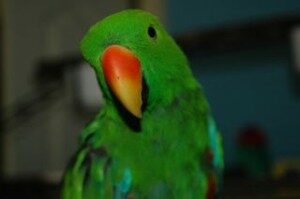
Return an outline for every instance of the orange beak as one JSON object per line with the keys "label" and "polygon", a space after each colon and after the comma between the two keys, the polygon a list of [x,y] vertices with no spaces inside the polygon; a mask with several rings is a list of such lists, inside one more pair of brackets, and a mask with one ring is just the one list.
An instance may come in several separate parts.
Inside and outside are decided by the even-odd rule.
{"label": "orange beak", "polygon": [[141,118],[142,96],[142,75],[141,68],[139,60],[131,51],[126,48],[119,45],[111,45],[106,48],[102,56],[102,65],[105,79],[108,85],[113,93],[125,108],[136,117]]}

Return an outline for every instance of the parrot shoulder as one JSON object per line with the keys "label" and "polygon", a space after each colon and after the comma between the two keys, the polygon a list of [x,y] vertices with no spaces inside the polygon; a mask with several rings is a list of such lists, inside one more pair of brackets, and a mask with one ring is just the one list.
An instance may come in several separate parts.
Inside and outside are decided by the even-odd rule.
{"label": "parrot shoulder", "polygon": [[105,116],[106,111],[104,110],[102,110],[88,123],[80,133],[79,138],[79,143],[82,144],[88,141],[90,137],[94,136],[95,134],[99,134],[101,130],[101,125],[102,121]]}

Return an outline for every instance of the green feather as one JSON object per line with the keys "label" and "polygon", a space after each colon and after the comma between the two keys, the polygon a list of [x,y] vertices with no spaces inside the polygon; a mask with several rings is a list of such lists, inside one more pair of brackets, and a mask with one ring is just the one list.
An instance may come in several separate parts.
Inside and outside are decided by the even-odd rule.
{"label": "green feather", "polygon": [[[138,198],[205,198],[208,190],[208,175],[212,172],[221,173],[223,168],[223,161],[220,138],[210,112],[208,104],[200,86],[193,76],[189,68],[187,59],[175,42],[165,30],[156,17],[149,13],[139,10],[126,10],[110,16],[95,24],[86,34],[81,43],[81,50],[84,57],[94,69],[106,101],[105,105],[97,116],[87,126],[82,132],[80,138],[80,149],[66,173],[62,195],[63,199],[85,199],[118,198],[121,194],[124,199],[129,195]],[[140,130],[132,129],[120,114],[119,110],[104,78],[100,58],[105,48],[111,44],[117,44],[128,48],[137,56],[141,64],[143,76],[148,87],[147,103],[139,122]],[[214,155],[213,165],[205,158],[207,149],[211,149]],[[150,38],[147,31],[150,25],[156,30],[156,38]]]}

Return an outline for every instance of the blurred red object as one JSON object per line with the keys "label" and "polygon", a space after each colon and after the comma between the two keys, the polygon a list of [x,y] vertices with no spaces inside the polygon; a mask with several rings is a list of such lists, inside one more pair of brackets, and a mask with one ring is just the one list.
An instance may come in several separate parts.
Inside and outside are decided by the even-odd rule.
{"label": "blurred red object", "polygon": [[266,137],[264,134],[264,130],[257,126],[249,126],[240,130],[240,131],[237,138],[237,143],[241,146],[258,146],[265,145],[267,141]]}

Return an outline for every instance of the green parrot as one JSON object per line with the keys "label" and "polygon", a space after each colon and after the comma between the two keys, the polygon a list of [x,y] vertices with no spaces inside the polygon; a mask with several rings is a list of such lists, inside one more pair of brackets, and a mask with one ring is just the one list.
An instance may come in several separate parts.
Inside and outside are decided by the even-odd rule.
{"label": "green parrot", "polygon": [[65,199],[161,199],[194,199],[215,198],[220,190],[223,166],[223,156],[221,144],[221,137],[218,131],[206,99],[200,86],[191,73],[187,58],[156,17],[149,13],[141,10],[125,10],[107,17],[90,28],[81,42],[81,51],[86,61],[93,67],[106,102],[94,119],[84,128],[80,135],[79,149],[73,158],[65,173],[61,197]]}

